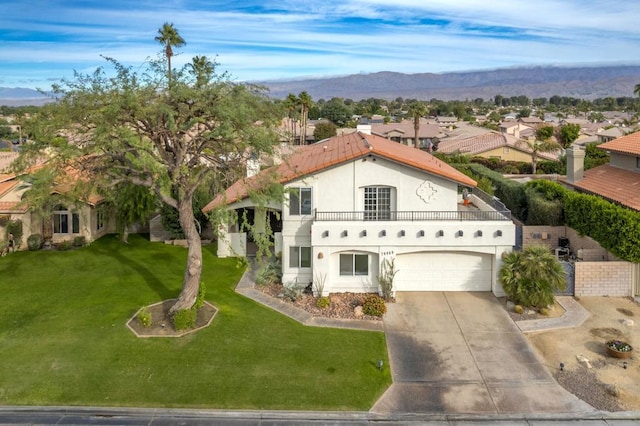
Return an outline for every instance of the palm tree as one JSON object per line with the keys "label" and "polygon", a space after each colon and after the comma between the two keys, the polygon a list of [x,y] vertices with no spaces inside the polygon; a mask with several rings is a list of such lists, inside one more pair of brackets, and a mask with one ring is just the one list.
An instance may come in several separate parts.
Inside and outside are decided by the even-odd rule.
{"label": "palm tree", "polygon": [[536,174],[538,157],[540,152],[552,152],[561,150],[562,146],[557,142],[551,139],[554,133],[554,128],[551,126],[542,126],[536,132],[536,138],[534,141],[520,140],[516,143],[520,145],[526,144],[531,152],[532,174]]}
{"label": "palm tree", "polygon": [[192,58],[192,62],[189,64],[190,72],[196,79],[196,86],[203,86],[209,82],[215,70],[215,63],[211,61],[205,56],[196,56]]}
{"label": "palm tree", "polygon": [[309,110],[312,104],[312,98],[305,90],[298,95],[298,102],[301,108],[301,124],[300,145],[306,145],[306,128]]}
{"label": "palm tree", "polygon": [[417,101],[410,104],[408,111],[409,116],[412,117],[414,126],[414,145],[416,148],[420,148],[419,143],[419,139],[420,121],[423,116],[429,113],[429,111],[425,104],[419,101]]}
{"label": "palm tree", "polygon": [[530,246],[521,251],[513,251],[503,256],[502,265],[499,271],[499,279],[505,292],[514,303],[528,306],[545,307],[553,304],[554,292],[564,290],[566,286],[566,275],[563,267],[547,246]]}
{"label": "palm tree", "polygon": [[169,85],[171,83],[171,57],[174,56],[173,47],[180,47],[186,44],[185,40],[180,36],[177,29],[172,24],[165,22],[162,27],[158,30],[158,34],[154,39],[165,47],[165,55],[167,59],[168,67],[168,73],[167,71]]}
{"label": "palm tree", "polygon": [[294,141],[296,132],[295,131],[295,117],[297,106],[299,102],[297,97],[294,94],[290,93],[287,97],[284,102],[285,109],[287,110],[288,118],[289,118],[290,130],[289,143],[293,145]]}

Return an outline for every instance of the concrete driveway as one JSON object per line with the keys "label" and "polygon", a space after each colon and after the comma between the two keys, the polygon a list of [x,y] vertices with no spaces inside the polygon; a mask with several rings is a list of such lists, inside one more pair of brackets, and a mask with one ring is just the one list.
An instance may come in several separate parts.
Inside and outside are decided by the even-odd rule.
{"label": "concrete driveway", "polygon": [[558,385],[527,341],[494,296],[487,292],[403,292],[397,294],[395,305],[390,303],[384,321],[393,384],[378,401],[370,411],[381,414],[400,413],[494,414],[519,413],[584,413],[594,411],[592,407],[577,398]]}

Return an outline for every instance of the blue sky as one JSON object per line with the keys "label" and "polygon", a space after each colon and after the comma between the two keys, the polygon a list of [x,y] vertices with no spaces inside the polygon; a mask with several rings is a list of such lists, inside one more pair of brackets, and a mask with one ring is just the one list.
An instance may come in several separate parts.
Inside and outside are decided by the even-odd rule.
{"label": "blue sky", "polygon": [[81,0],[75,1],[53,0],[0,0],[0,87],[49,88],[57,79],[72,77],[74,70],[86,73],[106,64],[101,55],[115,58],[124,64],[136,67],[159,54],[162,47],[153,39],[164,22],[172,22],[187,43],[173,60],[174,66],[180,66],[196,55],[217,56],[221,71],[228,71],[238,82],[333,76],[390,71],[409,73],[462,71],[538,65],[640,64],[640,1],[562,0],[392,0],[319,0],[312,2],[282,0],[246,1],[190,0]]}

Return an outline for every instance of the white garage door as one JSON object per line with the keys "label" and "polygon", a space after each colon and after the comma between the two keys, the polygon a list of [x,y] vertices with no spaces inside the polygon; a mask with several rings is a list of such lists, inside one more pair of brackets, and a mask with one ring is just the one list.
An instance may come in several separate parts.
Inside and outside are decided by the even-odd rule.
{"label": "white garage door", "polygon": [[396,269],[398,270],[394,283],[396,291],[491,291],[492,263],[492,255],[466,252],[424,252],[398,255],[396,259]]}

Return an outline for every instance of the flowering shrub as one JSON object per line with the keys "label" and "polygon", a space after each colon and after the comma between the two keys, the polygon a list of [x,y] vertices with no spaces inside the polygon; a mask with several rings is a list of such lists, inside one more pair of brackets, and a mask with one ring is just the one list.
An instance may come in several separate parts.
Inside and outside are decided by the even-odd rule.
{"label": "flowering shrub", "polygon": [[616,340],[611,340],[606,343],[607,347],[613,350],[620,352],[628,352],[632,351],[632,346],[625,342]]}
{"label": "flowering shrub", "polygon": [[377,295],[370,295],[365,298],[363,305],[363,313],[366,315],[381,317],[386,313],[386,307],[385,303],[383,299]]}

